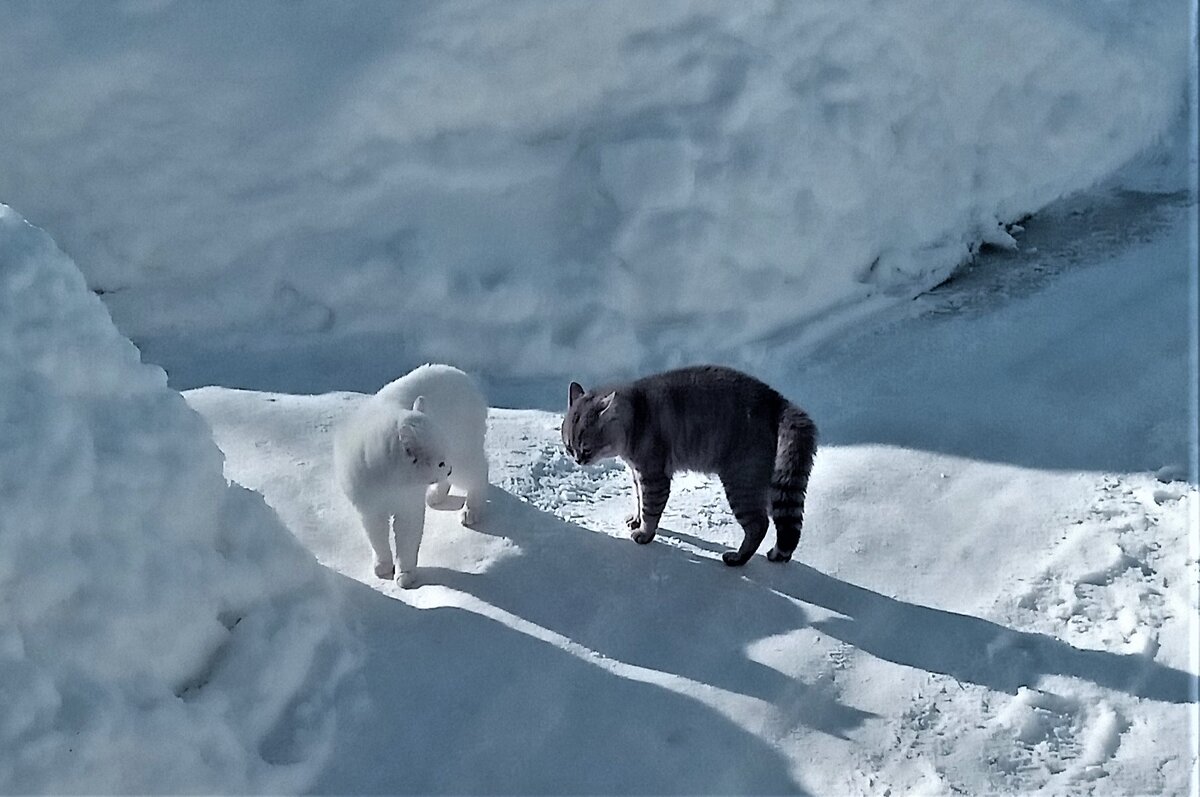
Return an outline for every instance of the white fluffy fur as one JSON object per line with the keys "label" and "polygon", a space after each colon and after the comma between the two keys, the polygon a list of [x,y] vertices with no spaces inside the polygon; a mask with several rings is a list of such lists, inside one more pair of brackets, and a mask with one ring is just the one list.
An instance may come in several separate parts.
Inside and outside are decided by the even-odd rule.
{"label": "white fluffy fur", "polygon": [[[399,585],[406,588],[414,585],[418,553],[423,533],[425,507],[446,508],[451,485],[466,492],[460,520],[468,526],[478,522],[486,502],[488,467],[484,446],[487,410],[486,401],[470,377],[452,366],[426,364],[387,385],[367,400],[338,428],[334,441],[335,472],[339,485],[357,509],[374,553],[374,573],[381,578],[391,578],[394,572]],[[393,565],[392,537],[400,570]]]}

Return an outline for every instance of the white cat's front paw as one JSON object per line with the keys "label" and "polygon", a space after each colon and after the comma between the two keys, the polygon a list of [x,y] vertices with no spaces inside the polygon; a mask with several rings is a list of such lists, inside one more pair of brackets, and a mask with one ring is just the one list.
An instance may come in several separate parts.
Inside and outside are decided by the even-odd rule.
{"label": "white cat's front paw", "polygon": [[392,579],[394,575],[394,564],[391,562],[376,562],[374,566],[374,572],[377,577],[383,579]]}
{"label": "white cat's front paw", "polygon": [[451,496],[449,492],[449,485],[443,486],[435,484],[427,490],[425,499],[427,507],[437,510],[442,510],[455,508],[455,501]]}
{"label": "white cat's front paw", "polygon": [[415,571],[405,571],[397,573],[395,580],[398,586],[403,589],[409,589],[419,585],[419,580]]}

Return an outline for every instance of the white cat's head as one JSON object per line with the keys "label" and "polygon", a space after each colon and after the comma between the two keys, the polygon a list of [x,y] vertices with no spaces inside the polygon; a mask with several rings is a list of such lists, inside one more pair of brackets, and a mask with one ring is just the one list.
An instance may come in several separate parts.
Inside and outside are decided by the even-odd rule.
{"label": "white cat's head", "polygon": [[424,397],[418,397],[414,403],[412,411],[406,414],[399,426],[399,434],[405,460],[414,476],[414,481],[430,484],[440,481],[450,476],[452,469],[446,458],[446,447],[442,435],[435,422],[425,413],[426,401]]}
{"label": "white cat's head", "polygon": [[621,455],[625,444],[628,412],[627,401],[615,391],[603,390],[588,394],[577,382],[571,382],[568,395],[568,407],[561,430],[564,445],[577,463],[585,465],[600,459]]}

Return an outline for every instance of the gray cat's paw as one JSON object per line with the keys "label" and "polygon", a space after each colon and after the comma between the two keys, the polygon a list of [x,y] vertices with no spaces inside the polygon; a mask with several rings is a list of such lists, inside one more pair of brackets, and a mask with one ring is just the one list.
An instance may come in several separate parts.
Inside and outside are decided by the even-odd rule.
{"label": "gray cat's paw", "polygon": [[736,567],[746,564],[750,557],[742,557],[738,551],[726,551],[721,555],[722,560],[727,566]]}
{"label": "gray cat's paw", "polygon": [[465,527],[472,527],[479,523],[481,519],[482,511],[479,507],[472,507],[468,505],[463,507],[460,514],[460,522]]}
{"label": "gray cat's paw", "polygon": [[774,562],[786,563],[793,557],[791,552],[786,553],[780,552],[777,547],[773,547],[766,555],[768,560]]}
{"label": "gray cat's paw", "polygon": [[395,580],[398,586],[403,589],[409,589],[419,585],[419,580],[416,573],[411,571],[397,573]]}
{"label": "gray cat's paw", "polygon": [[631,530],[635,530],[641,527],[641,518],[639,514],[634,514],[626,517],[624,521],[627,527]]}
{"label": "gray cat's paw", "polygon": [[655,531],[652,531],[644,529],[640,529],[635,531],[631,534],[631,538],[638,544],[646,544],[651,542],[655,536]]}
{"label": "gray cat's paw", "polygon": [[386,563],[376,563],[374,566],[374,572],[376,577],[389,580],[393,578],[395,570],[393,563],[388,562]]}

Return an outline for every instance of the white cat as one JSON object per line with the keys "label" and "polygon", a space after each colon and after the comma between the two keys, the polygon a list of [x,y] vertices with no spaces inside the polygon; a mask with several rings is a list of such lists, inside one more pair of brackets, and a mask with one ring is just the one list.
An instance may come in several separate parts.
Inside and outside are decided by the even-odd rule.
{"label": "white cat", "polygon": [[[460,520],[468,527],[480,521],[488,487],[488,465],[484,446],[487,410],[486,402],[473,380],[461,371],[448,365],[426,364],[387,385],[367,400],[338,428],[334,440],[334,468],[338,483],[359,513],[374,553],[374,573],[381,578],[395,578],[404,589],[415,585],[418,553],[423,534],[425,507],[444,508],[452,485],[466,492]],[[394,535],[399,573],[393,563],[391,539]]]}

